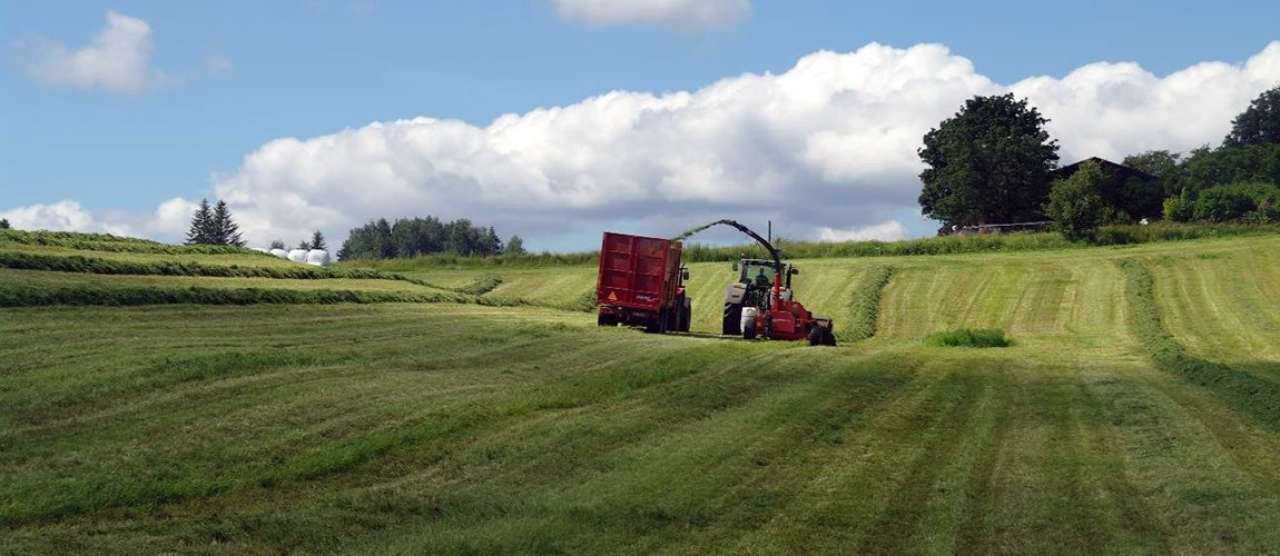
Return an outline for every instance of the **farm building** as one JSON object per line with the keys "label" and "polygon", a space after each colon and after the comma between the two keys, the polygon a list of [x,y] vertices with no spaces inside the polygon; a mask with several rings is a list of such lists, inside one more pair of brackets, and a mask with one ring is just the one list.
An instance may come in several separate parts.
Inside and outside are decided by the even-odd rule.
{"label": "farm building", "polygon": [[1052,174],[1054,181],[1069,178],[1085,163],[1091,161],[1098,164],[1107,178],[1101,188],[1101,196],[1112,206],[1123,211],[1132,219],[1136,220],[1144,218],[1156,219],[1160,217],[1163,199],[1165,195],[1162,185],[1157,177],[1130,167],[1097,157],[1091,157],[1055,170]]}

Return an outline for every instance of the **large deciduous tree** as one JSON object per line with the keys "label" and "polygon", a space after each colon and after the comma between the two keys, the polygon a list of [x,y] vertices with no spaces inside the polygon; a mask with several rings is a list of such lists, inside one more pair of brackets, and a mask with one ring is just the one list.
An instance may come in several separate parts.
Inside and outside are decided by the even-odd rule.
{"label": "large deciduous tree", "polygon": [[1057,140],[1051,140],[1044,126],[1048,121],[1024,100],[1018,100],[1011,94],[996,96],[978,96],[967,101],[959,112],[925,134],[923,147],[917,153],[927,167],[920,175],[924,187],[919,199],[924,214],[948,225],[969,225],[1037,220],[1043,217],[1042,208],[1048,195],[1051,179],[1050,172],[1058,165]]}
{"label": "large deciduous tree", "polygon": [[1231,132],[1227,135],[1224,141],[1224,146],[1231,147],[1280,143],[1280,85],[1262,93],[1251,102],[1249,107],[1234,119]]}

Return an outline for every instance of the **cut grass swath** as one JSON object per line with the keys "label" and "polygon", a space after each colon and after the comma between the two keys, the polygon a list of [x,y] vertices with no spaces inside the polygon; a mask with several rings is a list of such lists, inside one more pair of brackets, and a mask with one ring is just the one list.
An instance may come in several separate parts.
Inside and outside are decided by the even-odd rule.
{"label": "cut grass swath", "polygon": [[1280,383],[1263,380],[1249,373],[1238,371],[1226,365],[1198,358],[1188,354],[1181,344],[1168,332],[1162,321],[1154,293],[1154,281],[1150,270],[1138,260],[1124,259],[1117,263],[1125,275],[1125,294],[1130,310],[1129,322],[1131,331],[1143,347],[1147,355],[1162,369],[1177,375],[1194,384],[1208,388],[1233,407],[1268,425],[1280,427]]}
{"label": "cut grass swath", "polygon": [[941,347],[973,347],[977,348],[1006,347],[1012,343],[1006,338],[1003,329],[958,329],[935,333],[926,337],[925,341],[926,345]]}

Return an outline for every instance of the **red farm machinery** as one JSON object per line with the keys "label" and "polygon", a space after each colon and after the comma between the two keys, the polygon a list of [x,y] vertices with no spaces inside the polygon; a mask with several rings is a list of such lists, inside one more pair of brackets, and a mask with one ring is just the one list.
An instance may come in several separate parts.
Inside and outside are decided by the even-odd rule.
{"label": "red farm machinery", "polygon": [[715,225],[730,226],[751,237],[769,253],[770,259],[743,259],[733,264],[740,276],[726,290],[722,333],[750,339],[763,338],[778,340],[808,340],[811,345],[835,346],[832,319],[815,316],[793,297],[792,276],[800,273],[794,266],[782,260],[780,252],[767,240],[734,220],[720,220],[682,234],[676,241],[605,232],[603,240],[597,287],[598,322],[602,326],[622,324],[645,327],[649,332],[688,331],[691,317],[691,301],[686,294],[683,281],[688,279],[688,271],[681,263],[682,243],[678,240]]}
{"label": "red farm machinery", "polygon": [[683,282],[688,276],[688,272],[681,264],[682,245],[681,241],[605,232],[601,247],[596,295],[599,326],[627,325],[644,327],[648,332],[689,331],[692,304],[685,293]]}

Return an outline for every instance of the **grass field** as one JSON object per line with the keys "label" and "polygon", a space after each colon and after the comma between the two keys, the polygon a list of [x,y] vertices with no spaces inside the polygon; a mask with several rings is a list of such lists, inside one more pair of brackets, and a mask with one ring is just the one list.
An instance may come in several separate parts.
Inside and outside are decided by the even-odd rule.
{"label": "grass field", "polygon": [[[833,318],[849,339],[836,349],[716,338],[723,287],[733,274],[727,262],[691,264],[695,335],[658,336],[594,326],[593,315],[572,309],[594,285],[594,266],[535,268],[395,268],[446,289],[474,286],[482,298],[535,300],[546,306],[494,307],[440,303],[221,306],[23,307],[0,309],[0,553],[301,552],[410,553],[1272,553],[1280,543],[1280,261],[1280,237],[1261,236],[1094,248],[944,256],[799,259],[797,298]],[[101,275],[0,269],[0,286],[61,287],[108,283],[148,287],[199,282],[204,287],[432,288],[394,280],[228,278]],[[1013,345],[995,349],[931,347],[925,337],[945,330],[1001,328]]]}

